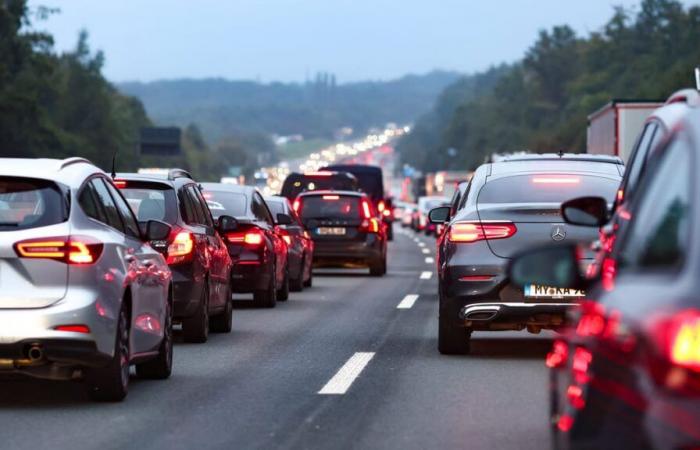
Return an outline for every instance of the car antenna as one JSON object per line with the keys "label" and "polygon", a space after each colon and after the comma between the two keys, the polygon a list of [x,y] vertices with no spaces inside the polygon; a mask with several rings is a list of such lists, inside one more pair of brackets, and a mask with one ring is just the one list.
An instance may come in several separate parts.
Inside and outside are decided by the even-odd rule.
{"label": "car antenna", "polygon": [[564,154],[564,152],[561,148],[557,153],[559,157],[562,158],[563,158]]}
{"label": "car antenna", "polygon": [[111,178],[114,179],[116,178],[116,152],[117,154],[116,150],[113,154],[111,170]]}

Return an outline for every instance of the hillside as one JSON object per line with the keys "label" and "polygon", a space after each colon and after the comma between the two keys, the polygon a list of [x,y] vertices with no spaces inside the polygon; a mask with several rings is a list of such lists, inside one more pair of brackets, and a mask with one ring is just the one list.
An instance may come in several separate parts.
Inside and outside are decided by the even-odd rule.
{"label": "hillside", "polygon": [[459,78],[459,73],[436,71],[423,75],[410,75],[393,81],[337,84],[333,76],[319,73],[315,81],[304,83],[276,83],[264,84],[251,81],[233,81],[221,79],[184,80],[165,80],[146,83],[132,82],[119,84],[118,88],[124,93],[139,98],[143,103],[149,116],[158,124],[171,124],[184,126],[193,122],[201,129],[209,142],[217,142],[224,137],[242,132],[258,132],[283,135],[301,134],[308,138],[331,138],[336,130],[347,125],[360,134],[373,126],[382,126],[389,122],[406,123],[411,122],[431,108],[440,92]]}

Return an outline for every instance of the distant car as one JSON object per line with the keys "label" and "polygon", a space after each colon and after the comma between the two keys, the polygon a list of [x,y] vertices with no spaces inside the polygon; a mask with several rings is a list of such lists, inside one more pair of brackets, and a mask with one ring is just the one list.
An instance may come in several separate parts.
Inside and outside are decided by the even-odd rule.
{"label": "distant car", "polygon": [[286,243],[276,225],[291,225],[292,218],[285,214],[278,214],[274,217],[259,191],[255,187],[212,183],[203,183],[204,196],[215,218],[220,220],[229,216],[235,219],[234,228],[225,233],[224,239],[233,263],[233,290],[237,293],[253,293],[255,303],[259,306],[270,308],[275,307],[278,300],[283,301],[288,300],[289,290],[288,251]]}
{"label": "distant car", "polygon": [[312,270],[314,250],[314,244],[308,233],[305,229],[299,217],[292,207],[287,198],[280,196],[267,196],[265,200],[270,210],[275,218],[279,214],[284,214],[289,215],[292,219],[292,223],[288,225],[280,225],[280,232],[287,244],[288,252],[289,280],[290,291],[295,292],[301,291],[305,286],[310,287],[312,284]]}
{"label": "distant car", "polygon": [[164,175],[119,173],[115,181],[136,215],[138,221],[142,224],[150,220],[160,220],[171,225],[173,231],[167,239],[151,241],[151,246],[165,256],[173,274],[174,320],[182,323],[183,337],[186,342],[206,343],[211,326],[212,331],[229,333],[232,328],[232,297],[231,260],[226,250],[226,245],[217,230],[210,211],[198,185],[186,171],[174,169]]}
{"label": "distant car", "polygon": [[357,178],[353,175],[344,171],[323,171],[299,173],[295,172],[290,173],[284,180],[280,195],[289,199],[292,203],[300,193],[308,191],[321,190],[335,190],[356,191],[360,188]]}
{"label": "distant car", "polygon": [[148,241],[166,239],[171,227],[160,221],[146,221],[141,228],[127,203],[106,174],[86,160],[77,157],[65,160],[0,158],[0,201],[10,207],[0,210],[0,271],[2,283],[0,293],[0,374],[21,374],[54,380],[83,379],[93,400],[120,401],[128,394],[130,365],[135,364],[139,377],[164,379],[170,376],[172,368],[172,287],[171,274],[164,257],[150,246]]}
{"label": "distant car", "polygon": [[[536,249],[515,258],[510,269],[514,282],[521,285],[544,284],[555,286],[573,286],[587,291],[589,300],[570,312],[571,327],[557,339],[546,361],[551,370],[551,427],[555,448],[615,448],[622,443],[629,448],[700,448],[700,278],[700,242],[695,235],[700,214],[700,185],[696,182],[700,167],[700,111],[688,111],[650,159],[647,175],[641,180],[629,209],[630,219],[611,255],[616,264],[610,273],[587,278],[577,268],[579,249],[574,245]],[[610,218],[607,198],[588,198],[574,199],[562,205],[562,211],[568,222],[596,227]]]}
{"label": "distant car", "polygon": [[[542,329],[556,329],[563,324],[567,309],[584,295],[576,290],[554,290],[547,286],[529,286],[522,290],[512,286],[505,269],[509,260],[516,252],[539,243],[550,242],[566,243],[575,240],[593,241],[597,235],[590,228],[565,225],[560,213],[561,202],[583,195],[596,195],[604,197],[612,204],[624,167],[618,157],[564,154],[545,154],[510,158],[480,166],[475,173],[464,205],[449,222],[438,246],[439,321],[438,348],[442,354],[463,354],[469,351],[469,341],[472,331],[520,330],[525,328],[536,334]],[[429,212],[432,223],[444,223],[450,213],[450,207],[440,207]]]}
{"label": "distant car", "polygon": [[387,241],[385,229],[378,218],[370,199],[366,194],[360,192],[338,191],[319,191],[300,194],[297,200],[297,211],[315,243],[314,265],[318,267],[343,267],[352,266],[369,267],[371,276],[381,276],[386,273]]}
{"label": "distant car", "polygon": [[417,231],[423,232],[427,235],[435,234],[436,228],[436,224],[430,222],[428,216],[430,210],[449,203],[449,199],[441,196],[425,196],[423,197],[419,197],[418,201],[417,220]]}
{"label": "distant car", "polygon": [[334,164],[321,169],[321,171],[331,171],[346,172],[351,174],[357,178],[360,190],[366,193],[370,199],[374,207],[375,212],[379,215],[386,226],[388,240],[393,240],[393,217],[389,214],[385,214],[386,211],[391,209],[391,199],[385,195],[383,172],[380,166],[353,164]]}

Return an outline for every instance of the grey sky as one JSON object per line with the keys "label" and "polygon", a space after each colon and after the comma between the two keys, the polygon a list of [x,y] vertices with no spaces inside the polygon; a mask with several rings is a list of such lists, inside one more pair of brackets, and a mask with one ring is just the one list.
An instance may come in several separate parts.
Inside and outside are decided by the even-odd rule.
{"label": "grey sky", "polygon": [[[483,69],[491,64],[518,59],[534,41],[540,29],[566,23],[581,33],[597,30],[612,16],[613,5],[635,6],[639,2],[634,0],[245,0],[31,0],[29,5],[57,6],[62,12],[35,26],[53,33],[58,50],[74,47],[79,29],[88,29],[92,48],[106,52],[106,76],[114,81],[214,77],[260,79],[264,81],[299,81],[319,70],[336,73],[340,81],[395,78],[408,73],[422,73],[437,68],[471,72]],[[684,4],[697,4],[697,1],[685,0]]]}

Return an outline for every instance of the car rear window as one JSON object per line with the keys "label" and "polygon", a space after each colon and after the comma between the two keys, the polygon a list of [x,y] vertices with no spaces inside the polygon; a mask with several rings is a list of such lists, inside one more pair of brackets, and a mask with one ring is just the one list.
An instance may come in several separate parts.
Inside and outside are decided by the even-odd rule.
{"label": "car rear window", "polygon": [[346,175],[338,175],[334,174],[322,175],[309,175],[291,174],[285,180],[281,191],[281,195],[289,199],[294,199],[302,192],[318,190],[339,190],[354,191],[358,190],[357,182],[353,179]]}
{"label": "car rear window", "polygon": [[304,219],[357,219],[361,217],[361,198],[356,196],[328,195],[313,195],[311,196],[305,196],[301,198],[301,211],[300,216]]}
{"label": "car rear window", "polygon": [[8,231],[21,230],[52,225],[63,222],[67,220],[68,212],[67,204],[56,184],[49,181],[26,178],[0,177],[0,231]]}
{"label": "car rear window", "polygon": [[266,202],[271,213],[272,213],[273,217],[276,217],[278,213],[279,214],[286,214],[283,202],[278,200],[271,200],[267,199]]}
{"label": "car rear window", "polygon": [[583,196],[594,196],[603,197],[612,203],[620,183],[618,179],[576,174],[557,174],[547,173],[522,175],[500,178],[487,182],[481,190],[478,197],[478,203],[561,203],[570,199]]}
{"label": "car rear window", "polygon": [[167,185],[161,183],[133,182],[128,181],[126,187],[120,189],[120,190],[134,212],[139,222],[146,222],[150,220],[157,220],[172,224],[176,222],[178,217],[177,212],[177,201],[175,192],[173,188]]}
{"label": "car rear window", "polygon": [[367,194],[374,202],[378,201],[384,197],[383,175],[381,170],[373,167],[353,166],[344,166],[329,166],[321,170],[328,170],[345,171],[352,174],[357,178],[359,185],[359,189]]}
{"label": "car rear window", "polygon": [[222,215],[226,215],[234,217],[247,216],[247,197],[242,193],[219,191],[205,191],[203,194],[214,218],[218,218]]}

